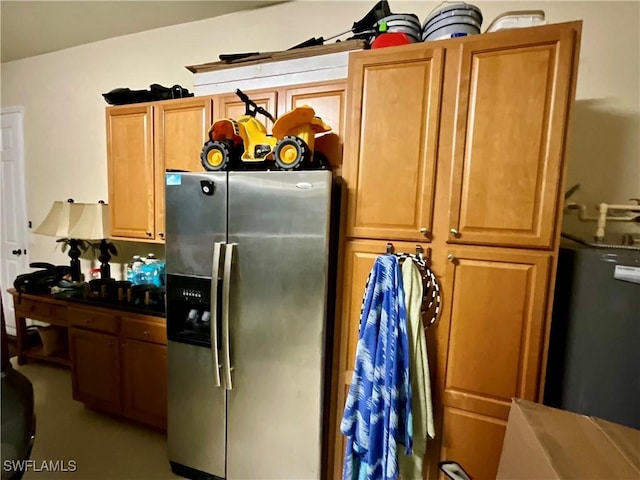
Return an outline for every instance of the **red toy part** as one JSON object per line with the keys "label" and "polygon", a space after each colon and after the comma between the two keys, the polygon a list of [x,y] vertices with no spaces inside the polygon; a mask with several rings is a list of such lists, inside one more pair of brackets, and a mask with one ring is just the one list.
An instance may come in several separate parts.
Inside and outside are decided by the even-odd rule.
{"label": "red toy part", "polygon": [[373,41],[371,45],[371,49],[388,47],[400,45],[411,44],[412,42],[408,35],[404,33],[398,32],[390,32],[381,34]]}
{"label": "red toy part", "polygon": [[227,119],[222,119],[215,122],[210,129],[209,136],[211,141],[218,141],[229,140],[236,146],[242,142],[242,138],[239,133],[239,128],[237,123],[235,120]]}

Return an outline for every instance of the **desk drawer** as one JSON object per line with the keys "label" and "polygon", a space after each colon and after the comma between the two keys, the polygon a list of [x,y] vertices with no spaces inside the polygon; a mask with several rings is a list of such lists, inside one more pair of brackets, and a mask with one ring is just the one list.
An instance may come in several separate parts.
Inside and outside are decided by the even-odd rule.
{"label": "desk drawer", "polygon": [[18,303],[17,301],[15,304],[17,315],[40,321],[47,322],[52,315],[52,305],[47,303],[34,301],[25,299],[23,299]]}
{"label": "desk drawer", "polygon": [[152,323],[126,317],[122,317],[122,327],[121,331],[123,336],[134,339],[138,339],[143,341],[147,341],[166,345],[166,329],[164,325]]}
{"label": "desk drawer", "polygon": [[85,309],[70,307],[67,310],[67,316],[70,324],[79,327],[110,333],[116,333],[118,330],[118,318],[115,314],[89,309]]}

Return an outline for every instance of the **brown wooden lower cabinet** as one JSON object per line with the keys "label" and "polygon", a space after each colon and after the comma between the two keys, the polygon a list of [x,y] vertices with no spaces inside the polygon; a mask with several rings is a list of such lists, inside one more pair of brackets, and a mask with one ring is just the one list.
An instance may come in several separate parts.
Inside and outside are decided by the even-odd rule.
{"label": "brown wooden lower cabinet", "polygon": [[70,331],[70,350],[72,361],[72,378],[73,398],[95,408],[117,414],[121,409],[120,388],[120,364],[118,336],[95,332],[72,327]]}
{"label": "brown wooden lower cabinet", "polygon": [[452,247],[445,250],[448,261],[443,287],[444,313],[440,324],[448,329],[446,364],[439,366],[444,383],[442,402],[441,460],[451,460],[459,462],[473,479],[495,479],[512,396],[535,401],[538,393],[542,357],[548,281],[552,256],[547,252],[486,247]]}
{"label": "brown wooden lower cabinet", "polygon": [[441,459],[458,461],[474,480],[486,480],[495,479],[497,472],[506,426],[506,420],[486,416],[453,408],[445,407],[444,412],[441,451]]}
{"label": "brown wooden lower cabinet", "polygon": [[[337,396],[337,404],[341,406],[336,411],[336,437],[333,444],[334,450],[334,463],[332,471],[334,480],[341,478],[342,465],[345,449],[344,437],[340,432],[339,428],[352,376],[359,333],[360,314],[365,286],[369,274],[378,255],[386,253],[387,241],[383,240],[367,240],[357,239],[346,241],[344,246],[342,275],[344,287],[341,293],[342,297],[341,328],[341,343],[339,381]],[[393,246],[397,252],[415,253],[417,243],[393,241]],[[427,255],[429,244],[420,244]]]}
{"label": "brown wooden lower cabinet", "polygon": [[[548,285],[552,259],[552,253],[543,251],[477,246],[423,245],[426,253],[430,247],[435,271],[440,283],[443,303],[442,313],[428,340],[435,414],[438,427],[435,440],[430,442],[424,470],[424,478],[436,478],[437,460],[458,461],[474,479],[495,479],[512,396],[535,401],[538,395],[540,372],[542,361]],[[343,405],[349,388],[358,336],[360,310],[367,276],[377,256],[385,252],[386,240],[347,240],[344,247],[342,306],[342,347],[341,390],[338,394],[339,405]],[[340,478],[345,439],[336,430],[334,478]],[[416,243],[393,241],[396,251],[415,252]],[[339,408],[337,422],[339,427],[342,412]]]}
{"label": "brown wooden lower cabinet", "polygon": [[449,335],[443,404],[500,418],[507,418],[512,397],[536,400],[542,351],[543,330],[546,308],[546,295],[551,255],[545,252],[521,251],[480,247],[448,249],[449,263],[445,288],[449,316],[443,321],[449,325]]}
{"label": "brown wooden lower cabinet", "polygon": [[69,305],[68,310],[70,324],[70,347],[72,376],[73,398],[95,409],[123,416],[135,421],[161,429],[166,429],[167,413],[167,379],[166,326],[163,318],[121,312],[114,310],[84,306],[78,307]]}
{"label": "brown wooden lower cabinet", "polygon": [[167,376],[166,369],[167,355],[165,346],[127,338],[122,345],[122,366],[123,378],[124,412],[126,416],[160,428],[166,428],[167,414]]}

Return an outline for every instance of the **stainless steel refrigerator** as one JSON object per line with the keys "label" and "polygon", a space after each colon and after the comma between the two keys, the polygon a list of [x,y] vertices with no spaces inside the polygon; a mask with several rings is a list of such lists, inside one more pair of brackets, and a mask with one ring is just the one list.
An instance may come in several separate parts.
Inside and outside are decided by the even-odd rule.
{"label": "stainless steel refrigerator", "polygon": [[280,172],[166,173],[166,253],[168,357],[168,454],[174,473],[190,478],[221,478],[233,480],[299,480],[320,478],[327,351],[331,296],[329,288],[332,204],[332,175],[326,171]]}

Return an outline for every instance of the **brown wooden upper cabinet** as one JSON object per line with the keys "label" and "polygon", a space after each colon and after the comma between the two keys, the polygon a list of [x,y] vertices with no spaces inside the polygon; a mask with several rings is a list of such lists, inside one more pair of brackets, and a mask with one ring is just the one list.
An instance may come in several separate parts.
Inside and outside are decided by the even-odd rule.
{"label": "brown wooden upper cabinet", "polygon": [[346,80],[336,82],[325,82],[321,84],[304,86],[295,86],[286,89],[280,99],[284,100],[279,109],[280,112],[287,112],[298,106],[307,105],[311,106],[320,118],[333,129],[327,133],[316,138],[315,145],[315,150],[322,152],[327,158],[329,165],[334,169],[341,168],[343,152],[343,143],[346,119]]}
{"label": "brown wooden upper cabinet", "polygon": [[540,29],[528,29],[516,35],[475,36],[459,45],[460,67],[457,80],[457,110],[450,134],[455,138],[453,150],[448,242],[549,248],[552,244],[562,169],[568,110],[571,102],[575,33],[564,24]]}
{"label": "brown wooden upper cabinet", "polygon": [[165,207],[164,203],[165,173],[167,169],[182,170],[197,172],[204,171],[200,159],[200,154],[212,121],[212,103],[209,97],[199,97],[161,102],[154,106],[155,118],[155,156],[156,178],[156,200],[155,204],[156,220],[155,240],[164,240],[165,234]]}
{"label": "brown wooden upper cabinet", "polygon": [[155,230],[155,174],[153,148],[153,114],[151,105],[135,105],[108,108],[106,121],[107,127],[107,151],[111,236],[115,238],[148,239],[153,237]]}
{"label": "brown wooden upper cabinet", "polygon": [[442,48],[423,47],[359,52],[350,54],[349,75],[348,124],[343,172],[348,188],[348,206],[347,235],[353,237],[424,241],[431,239],[435,169],[444,52]]}
{"label": "brown wooden upper cabinet", "polygon": [[129,240],[164,242],[164,169],[202,171],[199,157],[211,120],[211,97],[199,97],[136,105],[107,107],[107,150],[109,177],[109,197],[111,224],[111,237]]}
{"label": "brown wooden upper cabinet", "polygon": [[[163,243],[165,236],[165,215],[164,194],[166,169],[202,172],[200,154],[212,122],[221,118],[238,118],[245,114],[245,104],[233,93],[219,95],[196,97],[141,104],[115,106],[106,108],[107,148],[111,237],[115,239]],[[342,162],[342,144],[345,120],[345,80],[250,91],[244,92],[255,102],[276,117],[301,104],[309,104],[332,128],[334,133],[319,137],[316,147],[328,157],[329,164],[337,170]],[[270,132],[273,122],[257,115]]]}

